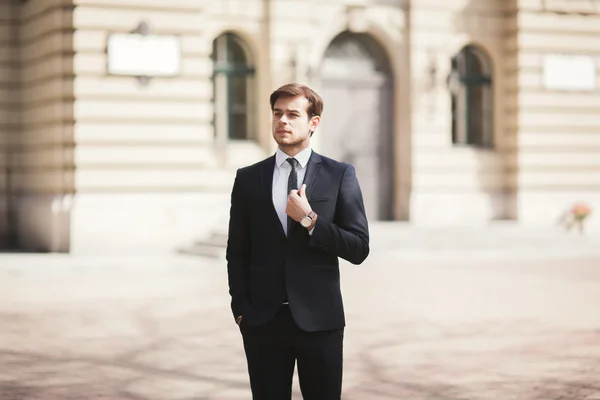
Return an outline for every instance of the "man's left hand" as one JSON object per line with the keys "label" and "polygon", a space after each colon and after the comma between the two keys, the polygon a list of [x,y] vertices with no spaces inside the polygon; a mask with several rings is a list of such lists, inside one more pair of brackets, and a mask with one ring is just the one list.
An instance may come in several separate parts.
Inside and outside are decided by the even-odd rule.
{"label": "man's left hand", "polygon": [[305,191],[307,186],[304,183],[299,190],[292,190],[289,195],[287,204],[286,209],[286,214],[290,217],[296,222],[300,222],[301,218],[309,214],[312,210],[312,209],[307,199]]}

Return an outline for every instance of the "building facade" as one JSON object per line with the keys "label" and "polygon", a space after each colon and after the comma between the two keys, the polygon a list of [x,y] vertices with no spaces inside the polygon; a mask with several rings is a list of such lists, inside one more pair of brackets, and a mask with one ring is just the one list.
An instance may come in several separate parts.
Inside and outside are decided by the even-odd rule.
{"label": "building facade", "polygon": [[[325,98],[323,123],[313,138],[316,151],[356,165],[371,220],[403,220],[419,225],[449,226],[507,220],[553,228],[560,215],[578,200],[600,210],[600,87],[597,83],[600,54],[600,1],[582,0],[116,0],[2,0],[0,6],[0,246],[36,251],[87,252],[170,251],[226,224],[230,190],[236,169],[273,154],[268,96],[279,85],[292,81],[310,84]],[[112,35],[135,32],[173,38],[179,43],[178,72],[172,76],[137,77],[112,72],[108,46]],[[590,218],[587,230],[600,230],[600,218]]]}

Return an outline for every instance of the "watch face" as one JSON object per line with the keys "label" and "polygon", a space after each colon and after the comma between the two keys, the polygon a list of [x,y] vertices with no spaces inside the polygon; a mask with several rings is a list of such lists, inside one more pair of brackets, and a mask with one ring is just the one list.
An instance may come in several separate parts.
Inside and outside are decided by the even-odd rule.
{"label": "watch face", "polygon": [[308,217],[303,217],[300,222],[302,226],[306,228],[310,226],[312,222],[312,220]]}

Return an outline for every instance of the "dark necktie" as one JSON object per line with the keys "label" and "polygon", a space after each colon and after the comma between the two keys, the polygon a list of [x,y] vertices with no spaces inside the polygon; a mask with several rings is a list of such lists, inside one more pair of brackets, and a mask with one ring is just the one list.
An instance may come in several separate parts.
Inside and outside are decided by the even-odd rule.
{"label": "dark necktie", "polygon": [[286,161],[290,164],[292,169],[289,176],[288,181],[288,194],[293,190],[297,190],[298,188],[298,182],[297,169],[299,165],[299,162],[294,158],[287,158],[288,159]]}
{"label": "dark necktie", "polygon": [[[289,157],[286,161],[291,165],[291,171],[288,180],[288,195],[293,190],[298,190],[298,182],[297,169],[300,163],[294,158]],[[289,235],[291,227],[293,222],[292,218],[288,216],[287,221],[287,234]]]}

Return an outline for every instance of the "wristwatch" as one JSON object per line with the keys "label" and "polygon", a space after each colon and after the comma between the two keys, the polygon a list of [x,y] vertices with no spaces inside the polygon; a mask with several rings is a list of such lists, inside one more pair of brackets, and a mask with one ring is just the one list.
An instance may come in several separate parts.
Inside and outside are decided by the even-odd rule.
{"label": "wristwatch", "polygon": [[304,228],[310,228],[313,223],[315,219],[316,215],[314,211],[311,211],[309,214],[301,218],[300,223]]}

